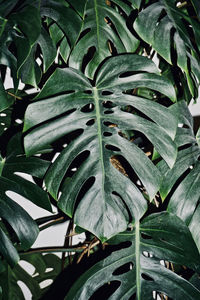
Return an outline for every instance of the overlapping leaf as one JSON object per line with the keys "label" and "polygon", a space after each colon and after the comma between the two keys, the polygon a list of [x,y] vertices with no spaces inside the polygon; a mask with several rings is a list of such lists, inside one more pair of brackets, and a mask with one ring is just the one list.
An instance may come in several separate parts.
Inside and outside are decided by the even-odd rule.
{"label": "overlapping leaf", "polygon": [[[105,63],[96,75],[96,86],[92,86],[88,79],[80,72],[72,68],[62,69],[57,69],[48,81],[36,99],[47,98],[31,104],[26,111],[24,131],[29,131],[25,138],[25,150],[28,155],[42,151],[58,139],[65,136],[69,133],[79,130],[79,135],[62,152],[48,171],[45,181],[48,190],[54,198],[58,200],[58,193],[61,187],[62,194],[59,199],[59,207],[67,214],[74,217],[77,224],[93,233],[103,240],[125,229],[130,216],[132,221],[141,217],[146,209],[146,201],[139,190],[130,179],[116,169],[112,163],[113,156],[122,156],[132,167],[143,184],[151,199],[159,188],[161,177],[154,165],[138,147],[120,135],[121,130],[130,129],[142,132],[153,144],[170,166],[174,163],[176,156],[176,148],[173,140],[176,129],[176,120],[167,108],[149,100],[129,94],[125,91],[140,87],[146,87],[160,92],[173,99],[175,98],[173,86],[166,80],[159,75],[156,67],[151,61],[143,57],[135,55],[124,55],[111,58]],[[65,174],[75,159],[85,152],[86,156],[72,178],[65,181]],[[150,118],[149,120],[136,114],[129,113],[124,110],[125,105],[130,105]],[[90,186],[82,196],[81,202],[77,204],[77,197],[88,182],[90,179]]]}
{"label": "overlapping leaf", "polygon": [[[30,1],[24,1],[24,3],[18,5],[17,11],[11,12],[7,19],[6,19],[2,26],[2,35],[0,39],[0,43],[2,47],[2,50],[0,58],[1,63],[12,68],[12,72],[16,72],[23,82],[32,85],[36,87],[41,78],[42,72],[46,72],[55,59],[57,53],[55,45],[51,38],[50,38],[48,30],[43,27],[42,20],[47,16],[54,20],[65,33],[67,38],[71,41],[75,42],[74,39],[76,34],[75,31],[79,32],[77,26],[81,27],[81,21],[77,14],[71,9],[67,5],[65,1],[59,0],[61,1],[41,1],[40,6],[39,3],[33,3]],[[74,28],[71,33],[70,26],[65,22],[73,19]],[[36,59],[39,58],[42,63],[42,71]],[[13,51],[10,51],[14,47],[16,50],[13,56]],[[38,52],[39,48],[41,55],[38,56]],[[16,81],[16,76],[14,76],[14,80]]]}
{"label": "overlapping leaf", "polygon": [[7,265],[5,263],[5,268],[4,272],[0,273],[0,285],[2,288],[2,295],[3,299],[27,300],[23,293],[23,291],[19,285],[18,286],[18,281],[23,282],[29,289],[32,295],[32,299],[36,300],[40,299],[43,294],[50,287],[42,288],[40,285],[43,281],[48,280],[54,280],[58,273],[59,275],[61,262],[59,257],[53,254],[48,254],[44,255],[37,253],[36,254],[22,255],[21,260],[27,262],[32,265],[35,269],[33,276],[32,276],[19,264],[12,269]]}
{"label": "overlapping leaf", "polygon": [[14,101],[14,98],[12,98],[8,97],[5,90],[2,82],[0,78],[0,101],[1,99],[0,104],[0,112],[8,108],[10,107],[8,106],[11,106]]}
{"label": "overlapping leaf", "polygon": [[[85,10],[83,14],[83,23],[80,38],[70,56],[69,61],[69,66],[78,69],[85,68],[84,64],[87,64],[85,71],[86,77],[93,78],[95,71],[101,62],[107,57],[111,56],[112,46],[116,49],[117,53],[133,52],[137,49],[139,42],[128,29],[125,18],[120,13],[119,8],[115,9],[107,4],[106,1],[96,0],[92,1],[86,1]],[[124,1],[111,1],[115,4],[119,5],[120,8],[128,17],[131,12],[131,7],[124,3]],[[85,56],[88,54],[86,62]]]}
{"label": "overlapping leaf", "polygon": [[114,252],[109,256],[95,265],[81,276],[75,283],[65,298],[65,300],[86,299],[95,298],[99,292],[99,296],[106,290],[109,295],[109,299],[135,299],[139,300],[143,299],[152,300],[154,292],[162,293],[175,300],[188,299],[195,300],[200,299],[200,291],[191,283],[162,265],[165,260],[174,263],[188,266],[194,270],[199,272],[199,254],[190,232],[184,222],[172,214],[165,212],[157,214],[153,214],[144,219],[141,224],[137,223],[133,231],[129,231],[119,234],[110,241],[111,244],[121,244],[122,249]]}
{"label": "overlapping leaf", "polygon": [[200,36],[199,33],[199,25],[193,18],[189,17],[187,11],[183,11],[176,6],[176,2],[168,0],[159,0],[149,6],[140,12],[136,21],[134,24],[134,28],[141,38],[148,43],[165,59],[171,64],[174,57],[173,51],[176,50],[177,60],[177,65],[185,72],[189,88],[192,96],[197,98],[198,92],[198,87],[200,78],[199,65],[199,59],[198,52],[193,45],[193,36],[196,41],[196,44],[199,45]]}
{"label": "overlapping leaf", "polygon": [[[189,227],[191,231],[199,249],[200,249],[200,237],[198,227],[199,213],[200,209],[198,204],[200,195],[200,164],[199,160],[200,154],[200,149],[198,143],[198,133],[196,140],[193,130],[193,120],[185,102],[181,101],[170,108],[177,115],[179,122],[179,126],[175,140],[179,147],[184,146],[184,148],[179,150],[176,163],[172,169],[168,168],[165,162],[162,161],[159,165],[159,170],[163,173],[164,177],[160,191],[163,201],[171,191],[173,192],[167,209],[181,218]],[[178,184],[175,183],[179,180]]]}
{"label": "overlapping leaf", "polygon": [[[20,134],[11,139],[8,145],[6,158],[1,157],[0,164],[0,215],[11,227],[17,237],[17,241],[15,238],[15,242],[20,242],[22,249],[28,249],[34,242],[39,232],[37,225],[24,209],[10,198],[7,193],[11,191],[23,196],[40,207],[51,211],[51,206],[46,192],[43,191],[40,187],[20,176],[20,174],[25,173],[39,178],[43,177],[49,165],[48,162],[35,157],[29,158],[28,159],[24,156],[21,144]],[[0,228],[0,237],[1,241],[0,246],[0,252],[6,259],[11,266],[18,261],[19,257],[15,248],[2,228]]]}

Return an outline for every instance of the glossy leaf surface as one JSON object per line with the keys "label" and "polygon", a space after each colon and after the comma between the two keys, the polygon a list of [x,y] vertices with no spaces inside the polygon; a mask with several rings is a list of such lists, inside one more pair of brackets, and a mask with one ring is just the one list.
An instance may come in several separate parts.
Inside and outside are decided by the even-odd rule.
{"label": "glossy leaf surface", "polygon": [[[118,57],[110,58],[102,67],[96,75],[96,86],[92,86],[88,79],[80,72],[71,68],[56,70],[39,94],[36,99],[47,98],[30,105],[26,111],[24,131],[34,127],[25,138],[25,148],[28,155],[38,152],[46,148],[50,144],[72,132],[80,130],[78,137],[67,146],[56,160],[47,173],[45,181],[48,190],[54,198],[58,200],[58,192],[61,186],[62,195],[59,199],[59,207],[70,216],[74,215],[76,223],[94,233],[103,240],[126,228],[128,218],[127,207],[132,220],[140,218],[146,210],[146,202],[138,188],[125,176],[112,165],[112,157],[119,155],[128,161],[145,187],[150,197],[154,196],[159,187],[161,178],[154,165],[138,147],[119,134],[121,130],[130,129],[142,132],[154,145],[170,166],[172,166],[176,157],[176,148],[173,141],[176,129],[176,120],[166,107],[142,98],[124,92],[141,86],[158,91],[174,99],[174,90],[172,84],[160,76],[154,64],[146,58],[135,55],[124,55]],[[61,185],[67,171],[75,158],[84,153],[87,155],[82,162],[78,170],[73,177]],[[88,179],[93,181],[90,187],[86,192],[77,207],[77,196]],[[138,115],[126,112],[123,108],[129,104],[150,118],[153,122]],[[133,72],[137,73],[131,76],[126,72]],[[110,108],[105,106],[109,102]],[[126,203],[126,208],[121,199]]]}
{"label": "glossy leaf surface", "polygon": [[[81,34],[79,39],[69,58],[69,66],[78,69],[82,70],[86,60],[84,56],[88,55],[87,65],[85,71],[86,77],[93,78],[97,66],[107,57],[111,56],[112,52],[112,44],[118,53],[131,52],[135,52],[139,44],[139,42],[129,30],[126,24],[126,20],[118,10],[108,5],[106,1],[95,0],[93,1],[87,1],[85,7],[83,18],[83,24],[81,30]],[[129,15],[131,12],[131,8],[122,1],[113,1],[114,5],[116,2],[125,13]]]}
{"label": "glossy leaf surface", "polygon": [[[18,134],[10,140],[7,150],[7,157],[5,158],[0,157],[0,187],[1,185],[0,194],[0,217],[4,220],[11,226],[17,237],[17,238],[21,245],[22,249],[28,249],[34,242],[37,237],[39,230],[35,222],[22,207],[12,200],[12,196],[7,192],[13,192],[28,199],[40,207],[44,208],[51,211],[51,207],[47,193],[38,186],[26,179],[20,174],[25,173],[40,178],[44,175],[49,165],[49,163],[38,158],[34,157],[27,159],[24,155],[20,144],[21,140],[20,135]],[[0,251],[6,260],[13,266],[19,258],[17,253],[11,242],[1,229],[1,236],[0,234],[1,244]]]}
{"label": "glossy leaf surface", "polygon": [[136,224],[134,230],[121,233],[109,241],[112,244],[121,244],[121,250],[114,251],[110,256],[95,265],[81,276],[75,283],[65,298],[65,300],[72,299],[88,299],[92,296],[98,295],[98,291],[103,293],[103,288],[109,292],[109,299],[129,299],[135,296],[137,300],[146,299],[153,299],[153,291],[162,293],[173,299],[179,300],[184,299],[189,299],[193,300],[200,299],[200,291],[188,281],[166,268],[163,264],[164,260],[179,264],[184,264],[196,270],[199,269],[199,254],[190,232],[184,222],[172,214],[163,212],[158,214],[153,214],[144,219],[141,224]]}
{"label": "glossy leaf surface", "polygon": [[10,107],[14,101],[13,102],[14,98],[12,98],[12,99],[8,97],[3,85],[2,81],[0,79],[0,101],[1,99],[0,104],[0,112],[1,112],[6,109]]}
{"label": "glossy leaf surface", "polygon": [[[23,293],[25,290],[18,285],[18,281],[22,281],[29,290],[32,295],[32,300],[38,300],[45,292],[49,287],[41,288],[39,284],[47,280],[54,280],[57,275],[59,274],[60,270],[61,261],[59,257],[53,254],[48,254],[44,255],[37,253],[36,254],[22,255],[21,258],[21,263],[25,262],[31,264],[31,267],[35,269],[33,276],[29,274],[24,267],[20,264],[16,265],[12,270],[8,265],[5,265],[5,271],[0,274],[0,285],[2,288],[2,293],[3,299],[8,299],[25,300],[27,299],[26,294]],[[26,268],[28,266],[25,264]]]}
{"label": "glossy leaf surface", "polygon": [[168,206],[168,210],[181,218],[189,226],[199,250],[200,248],[200,237],[198,229],[199,211],[200,183],[200,164],[199,160],[200,154],[200,149],[198,143],[198,132],[196,139],[193,130],[193,120],[185,102],[183,101],[172,106],[171,108],[178,117],[179,126],[175,140],[179,147],[184,146],[185,148],[179,150],[176,163],[172,169],[168,168],[165,162],[162,161],[159,165],[160,170],[164,176],[160,191],[163,201],[171,191],[172,194]]}
{"label": "glossy leaf surface", "polygon": [[[159,0],[149,6],[140,12],[136,21],[134,24],[134,28],[141,38],[155,49],[165,60],[171,64],[174,63],[174,58],[173,51],[176,51],[177,59],[177,64],[185,73],[190,91],[193,97],[197,97],[195,90],[195,86],[198,86],[200,78],[198,54],[193,46],[193,41],[190,37],[194,35],[198,44],[200,37],[198,27],[199,29],[198,23],[191,18],[189,18],[187,13],[178,8],[179,4],[175,5],[175,2],[168,0]],[[190,34],[187,32],[192,29]]]}

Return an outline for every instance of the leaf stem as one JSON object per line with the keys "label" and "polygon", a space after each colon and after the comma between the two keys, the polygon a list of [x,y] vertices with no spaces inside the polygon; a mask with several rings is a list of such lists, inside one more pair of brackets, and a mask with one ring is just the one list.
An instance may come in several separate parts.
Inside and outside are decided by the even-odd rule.
{"label": "leaf stem", "polygon": [[40,231],[41,231],[48,228],[49,227],[56,224],[63,223],[61,222],[65,221],[64,216],[62,216],[58,218],[50,221],[48,223],[43,225],[39,227]]}
{"label": "leaf stem", "polygon": [[28,250],[28,251],[18,253],[22,256],[25,255],[28,255],[38,253],[46,253],[63,252],[81,252],[87,248],[87,246],[83,245],[84,246],[74,247],[65,248],[63,247],[50,247],[36,248]]}
{"label": "leaf stem", "polygon": [[139,226],[139,222],[138,220],[135,224],[135,247],[136,263],[136,278],[137,294],[137,299],[140,300],[141,300],[141,288],[140,271],[140,233]]}
{"label": "leaf stem", "polygon": [[7,94],[19,100],[22,100],[22,97],[16,96],[16,95],[12,93],[7,91]]}

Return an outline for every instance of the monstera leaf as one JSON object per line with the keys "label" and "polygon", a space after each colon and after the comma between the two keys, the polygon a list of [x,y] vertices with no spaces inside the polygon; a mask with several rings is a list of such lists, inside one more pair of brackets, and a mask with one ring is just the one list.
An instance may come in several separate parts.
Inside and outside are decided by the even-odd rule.
{"label": "monstera leaf", "polygon": [[[179,147],[184,146],[185,149],[180,148],[178,153],[177,160],[172,169],[169,169],[164,161],[159,164],[159,168],[164,176],[160,191],[163,201],[171,191],[173,192],[168,205],[168,210],[181,218],[189,227],[200,251],[200,237],[198,227],[198,222],[200,214],[199,200],[200,190],[200,163],[199,159],[200,155],[200,148],[198,142],[198,132],[196,139],[193,130],[193,120],[185,102],[181,101],[170,108],[178,118],[179,126],[175,140]],[[177,186],[175,185],[178,180],[179,182]]]}
{"label": "monstera leaf", "polygon": [[[83,14],[83,23],[80,37],[69,58],[69,66],[80,70],[85,67],[86,61],[88,62],[85,71],[86,77],[93,78],[95,71],[101,62],[107,57],[111,56],[112,50],[112,46],[116,49],[117,53],[130,52],[135,52],[139,44],[139,42],[129,30],[126,24],[126,20],[119,11],[123,11],[123,15],[129,16],[132,9],[122,1],[112,1],[113,5],[118,4],[120,8],[116,9],[108,5],[106,1],[97,0],[93,1],[86,1],[85,10]],[[84,58],[87,54],[87,60]]]}
{"label": "monstera leaf", "polygon": [[[141,38],[148,43],[168,62],[172,65],[172,59],[174,59],[173,51],[176,50],[177,60],[177,65],[185,72],[192,97],[197,97],[195,90],[195,86],[198,87],[200,78],[199,65],[199,58],[198,53],[193,45],[192,37],[193,35],[198,45],[200,40],[199,29],[198,31],[199,25],[195,20],[188,16],[187,11],[183,11],[176,6],[174,1],[166,0],[159,0],[149,6],[140,12],[134,24],[134,28]],[[191,29],[190,35],[187,33]]]}
{"label": "monstera leaf", "polygon": [[[39,9],[39,3],[31,3],[25,0],[23,4],[19,3],[17,12],[10,13],[5,21],[2,25],[2,38],[0,34],[0,43],[2,46],[2,52],[0,58],[1,63],[13,68],[12,71],[16,69],[18,77],[20,77],[23,82],[31,85],[37,87],[43,71],[45,73],[54,61],[56,56],[57,52],[54,42],[51,38],[45,24],[46,17],[51,18],[59,27],[65,33],[66,37],[70,42],[70,46],[73,47],[81,27],[81,19],[76,12],[69,7],[66,2],[61,0],[57,1],[41,1]],[[16,47],[15,55],[9,50]],[[70,23],[66,23],[66,20],[73,20],[72,27]],[[42,68],[40,67],[40,63],[35,59],[38,58],[42,63]]]}
{"label": "monstera leaf", "polygon": [[[51,38],[55,45],[59,44],[58,53],[60,53],[64,61],[67,62],[68,56],[70,52],[73,48],[79,36],[82,24],[82,19],[64,0],[54,1],[55,0],[47,1],[42,0],[41,5],[41,16],[47,18],[46,21],[49,27],[49,31]],[[45,52],[43,56],[47,58],[52,56],[50,49],[44,47]]]}
{"label": "monstera leaf", "polygon": [[[43,177],[49,165],[48,162],[35,157],[29,158],[28,159],[24,156],[21,144],[21,135],[19,134],[11,139],[7,149],[7,156],[4,158],[0,157],[0,216],[4,220],[11,226],[12,230],[16,235],[15,242],[20,242],[22,249],[28,249],[34,242],[39,232],[37,225],[24,209],[10,198],[8,194],[11,191],[23,196],[40,207],[51,211],[51,207],[47,193],[38,186],[31,182],[21,176],[22,172],[39,178]],[[0,227],[0,237],[1,241],[0,246],[0,251],[12,267],[18,260],[19,257],[6,232],[4,232],[4,228]]]}
{"label": "monstera leaf", "polygon": [[[154,214],[144,219],[141,224],[137,223],[132,231],[127,231],[119,234],[107,243],[122,245],[121,249],[113,252],[110,256],[95,265],[81,276],[74,284],[65,298],[65,300],[86,299],[95,299],[104,292],[107,291],[110,299],[153,299],[153,292],[161,293],[166,295],[173,299],[179,300],[184,299],[189,299],[193,300],[200,299],[200,291],[188,281],[167,268],[163,264],[165,260],[180,265],[188,266],[195,271],[199,271],[199,254],[190,232],[184,222],[172,214],[165,212]],[[106,295],[104,299],[109,299]]]}
{"label": "monstera leaf", "polygon": [[[121,231],[126,229],[127,222],[139,219],[145,212],[147,205],[143,195],[130,179],[115,168],[112,162],[113,157],[123,157],[133,169],[144,186],[150,198],[153,198],[160,185],[161,177],[159,172],[141,149],[121,135],[121,130],[135,130],[144,134],[152,143],[171,168],[176,158],[176,147],[173,141],[176,129],[176,118],[170,113],[168,109],[152,101],[127,93],[127,91],[139,87],[146,87],[164,94],[173,100],[175,99],[174,89],[170,82],[160,76],[154,63],[143,57],[135,55],[124,55],[111,58],[105,62],[101,69],[95,75],[96,83],[93,87],[89,80],[80,72],[72,68],[58,69],[53,74],[35,100],[44,99],[29,105],[25,115],[24,131],[30,130],[25,137],[25,150],[28,155],[42,151],[60,138],[78,130],[78,135],[61,153],[47,172],[45,179],[47,189],[55,199],[59,200],[58,205],[70,217],[74,216],[76,223],[97,235],[100,239],[104,240]],[[65,180],[67,171],[81,154],[81,165],[72,177]],[[138,110],[138,114],[128,113],[125,108],[128,105]],[[139,115],[141,110],[149,119]],[[62,195],[58,197],[58,191],[62,191]],[[79,203],[76,201],[79,196]]]}
{"label": "monstera leaf", "polygon": [[2,295],[3,299],[7,299],[26,300],[27,298],[23,293],[23,289],[18,285],[18,281],[23,282],[29,289],[32,295],[32,299],[35,300],[39,299],[45,293],[49,286],[42,288],[41,283],[47,280],[52,280],[48,282],[51,283],[59,273],[60,269],[61,261],[59,257],[53,254],[48,254],[44,255],[37,253],[33,254],[23,255],[21,257],[21,262],[28,262],[31,266],[35,268],[34,274],[32,276],[19,264],[12,269],[6,264],[4,272],[0,273],[0,285],[2,288]]}
{"label": "monstera leaf", "polygon": [[15,99],[9,99],[11,98],[7,97],[6,90],[5,92],[4,87],[2,82],[0,79],[0,100],[1,98],[0,107],[0,112],[4,110],[10,106],[11,106],[13,102],[14,101],[11,101]]}

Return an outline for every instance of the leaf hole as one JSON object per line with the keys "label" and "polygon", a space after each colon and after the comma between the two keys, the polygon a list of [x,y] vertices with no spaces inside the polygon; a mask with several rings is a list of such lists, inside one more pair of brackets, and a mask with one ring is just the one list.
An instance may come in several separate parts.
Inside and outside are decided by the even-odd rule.
{"label": "leaf hole", "polygon": [[112,110],[108,110],[104,111],[104,114],[113,114],[115,112]]}
{"label": "leaf hole", "polygon": [[152,281],[153,283],[154,279],[148,275],[144,273],[142,273],[141,276],[144,280],[148,281]]}
{"label": "leaf hole", "polygon": [[24,122],[22,120],[18,119],[17,119],[14,121],[18,124],[22,124]]}
{"label": "leaf hole", "polygon": [[81,200],[87,192],[92,187],[95,182],[96,178],[93,176],[89,178],[83,183],[83,184],[77,196],[75,206],[74,212],[75,211],[81,201]]}
{"label": "leaf hole", "polygon": [[32,299],[32,294],[29,288],[28,287],[23,281],[19,280],[18,279],[17,284],[20,288],[24,296],[24,299]]}
{"label": "leaf hole", "polygon": [[125,264],[116,269],[112,274],[112,275],[116,276],[121,275],[128,272],[133,269],[133,265],[134,266],[132,262],[129,262]]}
{"label": "leaf hole", "polygon": [[81,71],[84,73],[87,65],[88,65],[88,64],[93,58],[96,51],[96,47],[94,46],[93,46],[89,48],[87,53],[84,55],[83,60]]}
{"label": "leaf hole", "polygon": [[149,253],[146,251],[144,251],[142,252],[143,256],[148,257],[149,257]]}
{"label": "leaf hole", "polygon": [[95,122],[95,119],[92,119],[86,122],[87,127],[88,126],[92,126]]}
{"label": "leaf hole", "polygon": [[127,300],[136,300],[136,293],[135,293]]}
{"label": "leaf hole", "polygon": [[14,174],[24,179],[26,179],[26,180],[35,184],[35,183],[32,176],[28,174],[21,172],[14,172]]}
{"label": "leaf hole", "polygon": [[146,234],[142,233],[141,232],[141,237],[144,239],[152,239],[152,237],[145,233]]}
{"label": "leaf hole", "polygon": [[35,272],[36,268],[30,263],[24,260],[20,260],[19,263],[20,266],[24,269],[25,269],[26,272],[32,276]]}
{"label": "leaf hole", "polygon": [[94,110],[94,104],[90,103],[81,108],[81,111],[84,112],[90,112]]}
{"label": "leaf hole", "polygon": [[47,279],[39,283],[41,289],[42,287],[42,289],[46,287],[47,287],[53,283],[53,280],[51,279]]}
{"label": "leaf hole", "polygon": [[107,283],[106,283],[95,291],[94,294],[87,300],[93,300],[100,299],[107,300],[109,299],[111,295],[113,295],[116,290],[118,289],[121,284],[121,282],[116,280],[115,281],[111,281]]}
{"label": "leaf hole", "polygon": [[[129,177],[130,180],[135,183],[137,181],[138,177],[137,175],[126,158],[121,155],[117,154],[118,155],[114,155],[111,159],[113,160],[113,166],[119,170],[122,174],[128,177]],[[112,164],[112,161],[111,162]]]}
{"label": "leaf hole", "polygon": [[66,177],[72,177],[72,176],[74,173],[74,171],[71,171],[75,169],[75,168],[78,169],[85,160],[89,157],[90,153],[90,151],[86,150],[82,152],[78,155],[76,157],[72,162],[69,167],[66,173]]}
{"label": "leaf hole", "polygon": [[115,47],[113,42],[111,40],[107,40],[109,41],[106,43],[108,43],[108,47],[111,54],[113,55],[117,55],[118,54],[117,51],[116,47]]}
{"label": "leaf hole", "polygon": [[103,122],[104,125],[110,128],[117,127],[117,125],[110,122],[104,121],[106,122]]}
{"label": "leaf hole", "polygon": [[86,90],[82,93],[88,94],[92,94],[92,91],[90,90]]}
{"label": "leaf hole", "polygon": [[114,105],[112,101],[104,101],[103,103],[103,107],[104,107],[109,109],[114,107],[117,105]]}
{"label": "leaf hole", "polygon": [[116,151],[118,152],[121,151],[118,147],[108,144],[106,144],[105,147],[107,150]]}
{"label": "leaf hole", "polygon": [[[91,31],[91,28],[89,28],[85,29],[85,30],[81,32],[79,39],[80,40],[81,39],[87,34]],[[87,16],[88,15],[85,15],[85,19]]]}
{"label": "leaf hole", "polygon": [[105,90],[106,91],[102,91],[101,95],[102,93],[102,96],[112,95],[113,93],[113,92]]}
{"label": "leaf hole", "polygon": [[123,210],[123,213],[125,216],[127,220],[129,220],[130,223],[133,218],[132,219],[132,215],[128,206],[127,203],[126,203],[121,195],[115,191],[112,191],[112,195],[116,196],[112,199],[117,203],[117,205],[122,212]]}
{"label": "leaf hole", "polygon": [[45,271],[45,273],[49,273],[49,272],[53,271],[53,268],[47,268]]}
{"label": "leaf hole", "polygon": [[102,134],[106,137],[112,136],[112,133],[110,132],[105,132]]}
{"label": "leaf hole", "polygon": [[124,78],[129,77],[135,75],[139,73],[147,73],[144,71],[138,71],[140,72],[136,71],[126,71],[128,72],[121,73],[119,76],[119,78]]}

